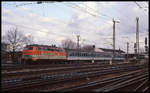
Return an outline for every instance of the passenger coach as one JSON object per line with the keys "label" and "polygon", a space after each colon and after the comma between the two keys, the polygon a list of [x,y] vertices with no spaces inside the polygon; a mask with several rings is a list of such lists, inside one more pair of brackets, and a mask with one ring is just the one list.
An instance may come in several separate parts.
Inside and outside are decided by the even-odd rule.
{"label": "passenger coach", "polygon": [[66,55],[67,53],[66,57],[67,55],[67,60],[74,61],[80,60],[81,61],[90,61],[88,62],[94,61],[92,62],[100,61],[98,62],[103,61],[109,61],[113,59],[113,60],[119,61],[123,60],[121,61],[125,60],[125,55],[123,54],[116,54],[114,58],[113,58],[113,54],[111,53],[100,52],[92,51],[88,51],[73,49],[66,49]]}

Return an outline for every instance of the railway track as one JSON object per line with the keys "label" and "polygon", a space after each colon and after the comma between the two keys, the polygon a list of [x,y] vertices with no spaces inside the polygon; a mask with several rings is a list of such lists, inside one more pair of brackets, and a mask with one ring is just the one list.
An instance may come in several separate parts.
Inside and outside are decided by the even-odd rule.
{"label": "railway track", "polygon": [[78,86],[68,88],[60,90],[59,91],[63,92],[67,92],[71,91],[76,92],[74,91],[83,92],[87,91],[98,92],[102,92],[115,91],[117,89],[127,86],[131,85],[132,83],[136,83],[140,81],[148,79],[148,70],[145,70],[145,68],[142,72],[141,70],[139,71],[135,71],[137,72],[130,73],[123,75],[117,76],[110,78],[94,82],[91,82],[87,84],[85,84]]}
{"label": "railway track", "polygon": [[76,67],[85,66],[89,66],[87,65],[91,66],[94,65],[92,66],[96,65],[100,65],[104,66],[109,64],[102,64],[105,62],[102,62],[100,63],[89,64],[85,63],[71,64],[52,64],[48,65],[50,64],[46,65],[23,65],[9,66],[4,66],[2,67],[2,71],[3,73],[7,73],[8,71],[8,73],[14,71],[18,72],[16,71],[22,71],[28,69],[32,69],[30,70],[36,69],[40,69],[51,68],[66,67]]}
{"label": "railway track", "polygon": [[118,87],[112,90],[113,91],[120,92],[118,91],[122,91],[129,92],[127,91],[141,92],[148,92],[149,90],[148,91],[149,87],[148,80],[148,75],[146,78],[142,78],[138,80],[126,83],[127,82],[124,82],[124,86]]}
{"label": "railway track", "polygon": [[[147,79],[143,81],[139,86],[134,89],[134,91],[139,92],[140,92],[141,89],[142,91],[143,92],[148,92],[148,87],[149,89],[148,84],[148,79]],[[145,86],[146,86],[146,87],[145,88]]]}
{"label": "railway track", "polygon": [[[2,73],[5,73],[13,71],[19,71],[27,69],[32,69],[30,70],[34,69],[38,69],[51,68],[62,67],[66,67],[81,66],[96,65],[101,65],[102,66],[109,65],[108,61],[107,63],[105,62],[98,62],[96,63],[90,63],[92,64],[88,63],[84,63],[70,64],[55,64],[41,65],[23,65],[9,66],[2,66]],[[127,64],[124,62],[120,62],[117,64]],[[132,63],[127,63],[130,64],[134,64]]]}
{"label": "railway track", "polygon": [[15,82],[2,82],[2,89],[3,91],[16,90],[22,88],[29,87],[33,87],[46,84],[60,82],[70,80],[82,78],[94,76],[99,75],[114,73],[120,72],[121,71],[134,70],[139,69],[144,67],[141,66],[133,66],[129,67],[126,67],[112,68],[100,70],[94,71],[96,70],[90,71],[74,72],[60,74],[50,75],[44,75],[38,78],[35,78],[31,80],[22,80]]}
{"label": "railway track", "polygon": [[23,71],[13,71],[5,73],[2,73],[2,80],[8,81],[11,80],[11,81],[14,80],[20,80],[20,78],[25,79],[23,78],[28,78],[41,77],[41,75],[46,75],[50,74],[48,75],[59,74],[63,73],[78,72],[85,71],[85,72],[89,70],[96,70],[94,71],[99,70],[103,70],[107,68],[108,70],[108,67],[118,69],[116,68],[121,68],[123,66],[132,66],[132,67],[135,65],[127,64],[120,64],[116,65],[94,65],[80,66],[74,67],[76,66],[70,67],[63,67],[51,68],[39,69],[35,69],[29,70],[27,69]]}

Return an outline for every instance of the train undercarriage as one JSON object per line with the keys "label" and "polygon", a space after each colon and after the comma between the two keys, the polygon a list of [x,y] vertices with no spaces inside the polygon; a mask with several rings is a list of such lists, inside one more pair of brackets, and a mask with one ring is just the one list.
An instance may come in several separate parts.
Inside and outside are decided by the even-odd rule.
{"label": "train undercarriage", "polygon": [[[93,63],[98,63],[109,64],[110,62],[110,60],[74,60],[60,59],[50,59],[52,60],[48,59],[40,59],[36,60],[30,59],[22,59],[22,63],[25,64],[31,65],[32,63],[32,65],[35,64],[46,64],[44,65],[49,64],[80,64],[84,63],[82,64]],[[124,60],[113,60],[116,62],[122,61]]]}

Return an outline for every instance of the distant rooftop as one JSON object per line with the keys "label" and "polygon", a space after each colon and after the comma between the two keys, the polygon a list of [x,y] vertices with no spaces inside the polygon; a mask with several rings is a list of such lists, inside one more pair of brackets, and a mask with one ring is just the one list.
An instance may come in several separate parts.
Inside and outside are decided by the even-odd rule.
{"label": "distant rooftop", "polygon": [[[100,48],[98,48],[105,52],[113,52],[113,49]],[[122,50],[118,49],[119,50],[115,50],[115,52],[122,53],[126,53]]]}

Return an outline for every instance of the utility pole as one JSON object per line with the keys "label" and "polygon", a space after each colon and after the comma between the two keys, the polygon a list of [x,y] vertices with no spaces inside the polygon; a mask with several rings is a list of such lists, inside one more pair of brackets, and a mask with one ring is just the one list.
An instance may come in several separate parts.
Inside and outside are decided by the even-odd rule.
{"label": "utility pole", "polygon": [[79,39],[80,35],[77,35],[77,49],[79,49]]}
{"label": "utility pole", "polygon": [[148,47],[147,52],[149,56],[149,29],[147,30],[148,32]]}
{"label": "utility pole", "polygon": [[115,56],[115,38],[116,40],[115,35],[115,24],[118,23],[119,23],[119,21],[115,21],[113,18],[113,59]]}
{"label": "utility pole", "polygon": [[[77,45],[78,57],[79,55],[79,39],[80,35],[77,35]],[[77,59],[77,64],[79,61],[79,59]]]}
{"label": "utility pole", "polygon": [[137,47],[135,42],[134,45],[134,53],[137,54]]}
{"label": "utility pole", "polygon": [[137,59],[139,56],[139,18],[137,16],[136,21],[137,21],[136,26],[136,42],[137,54]]}
{"label": "utility pole", "polygon": [[147,37],[145,37],[145,52],[147,55],[148,51],[147,41]]}
{"label": "utility pole", "polygon": [[128,57],[129,47],[129,43],[127,41],[127,60],[128,62]]}

